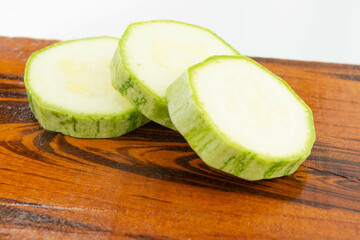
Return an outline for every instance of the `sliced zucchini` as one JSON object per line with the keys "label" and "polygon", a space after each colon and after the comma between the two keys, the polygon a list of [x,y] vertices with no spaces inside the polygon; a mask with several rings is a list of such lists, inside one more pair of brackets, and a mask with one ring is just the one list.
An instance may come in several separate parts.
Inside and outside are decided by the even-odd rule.
{"label": "sliced zucchini", "polygon": [[292,174],[309,155],[315,139],[315,132],[313,118],[311,110],[282,79],[251,59],[241,56],[214,56],[186,70],[167,90],[167,97],[170,116],[175,126],[205,163],[213,167],[242,178],[249,180],[267,179]]}
{"label": "sliced zucchini", "polygon": [[112,84],[122,95],[126,97],[148,118],[160,124],[170,128],[175,129],[171,121],[168,113],[166,97],[166,89],[186,68],[196,63],[200,62],[213,55],[239,55],[239,53],[215,34],[209,30],[201,27],[184,23],[172,21],[150,21],[130,24],[123,35],[120,41],[112,62]]}
{"label": "sliced zucchini", "polygon": [[94,38],[66,41],[52,45],[32,54],[26,65],[24,80],[31,109],[40,123],[45,129],[80,138],[101,138],[116,137],[131,131],[149,121],[146,117],[136,110],[132,104],[112,87],[109,67],[114,52],[117,46],[119,39],[107,37]]}

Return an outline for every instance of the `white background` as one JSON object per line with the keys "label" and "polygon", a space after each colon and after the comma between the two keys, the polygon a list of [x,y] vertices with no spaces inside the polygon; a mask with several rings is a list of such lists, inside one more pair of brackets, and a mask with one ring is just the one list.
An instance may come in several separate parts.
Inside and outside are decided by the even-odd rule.
{"label": "white background", "polygon": [[214,31],[244,55],[266,57],[344,63],[360,64],[360,0],[298,0],[256,0],[250,1],[220,0],[216,1],[210,0],[140,0],[118,1],[104,0],[98,1],[72,0],[44,1],[28,0],[24,1],[12,0],[0,0],[0,36],[20,36],[63,40],[104,35],[120,37],[128,24],[132,22],[157,19],[169,19],[182,21],[207,27]]}

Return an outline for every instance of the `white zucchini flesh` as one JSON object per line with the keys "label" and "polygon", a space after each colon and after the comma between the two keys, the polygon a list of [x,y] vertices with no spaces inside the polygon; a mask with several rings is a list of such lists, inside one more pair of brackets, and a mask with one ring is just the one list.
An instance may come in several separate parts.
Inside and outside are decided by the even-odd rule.
{"label": "white zucchini flesh", "polygon": [[32,54],[26,65],[24,78],[31,109],[40,123],[45,129],[57,132],[61,132],[67,135],[83,138],[103,138],[120,136],[146,123],[148,119],[138,112],[133,105],[113,88],[111,84],[110,67],[111,59],[120,39],[107,37],[94,38],[66,41],[52,45]]}
{"label": "white zucchini flesh", "polygon": [[165,21],[155,21],[135,23],[129,25],[122,37],[112,63],[112,81],[113,85],[122,95],[126,97],[148,118],[158,123],[175,130],[168,113],[166,98],[166,89],[187,67],[200,62],[213,55],[239,55],[239,53],[211,31],[201,27],[184,23],[164,20]]}
{"label": "white zucchini flesh", "polygon": [[167,97],[170,116],[175,126],[206,164],[247,180],[255,180],[279,177],[293,173],[309,155],[315,139],[315,131],[313,118],[311,110],[282,79],[249,58],[240,56],[214,56],[186,70],[167,90]]}

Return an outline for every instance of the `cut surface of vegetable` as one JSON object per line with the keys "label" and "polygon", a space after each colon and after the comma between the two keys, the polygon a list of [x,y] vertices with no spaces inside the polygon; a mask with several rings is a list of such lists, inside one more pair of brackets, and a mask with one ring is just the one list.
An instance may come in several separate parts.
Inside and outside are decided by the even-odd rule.
{"label": "cut surface of vegetable", "polygon": [[166,98],[166,89],[187,67],[200,62],[213,55],[239,55],[239,53],[211,31],[200,27],[184,23],[164,20],[165,21],[155,21],[135,23],[129,25],[122,37],[112,62],[112,81],[113,85],[122,95],[127,97],[145,116],[154,121],[167,127],[174,129],[168,113]]}
{"label": "cut surface of vegetable", "polygon": [[203,62],[195,65],[186,70],[167,90],[167,97],[170,116],[175,126],[205,163],[213,167],[248,180],[267,179],[292,174],[309,155],[315,139],[315,131],[312,113],[310,109],[283,80],[256,62],[246,57],[238,56],[213,56]]}
{"label": "cut surface of vegetable", "polygon": [[108,37],[96,37],[98,38],[81,39],[61,42],[50,46],[32,54],[26,65],[24,80],[31,109],[40,123],[45,129],[57,132],[61,132],[67,135],[83,138],[103,138],[120,136],[150,121],[144,116],[125,98],[114,89],[111,84],[110,67],[111,60],[118,43],[119,39]]}

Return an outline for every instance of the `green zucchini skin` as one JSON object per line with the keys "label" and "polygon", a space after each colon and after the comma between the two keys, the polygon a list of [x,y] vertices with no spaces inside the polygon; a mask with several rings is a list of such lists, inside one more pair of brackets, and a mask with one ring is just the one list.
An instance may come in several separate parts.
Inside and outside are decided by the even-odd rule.
{"label": "green zucchini skin", "polygon": [[154,120],[158,123],[173,130],[176,130],[175,126],[172,123],[169,115],[166,101],[157,96],[148,89],[136,78],[134,74],[131,74],[131,71],[127,70],[122,60],[121,53],[121,49],[118,47],[114,54],[111,64],[111,68],[112,84],[114,88],[118,91],[132,103],[139,111],[150,119]]}
{"label": "green zucchini skin", "polygon": [[128,27],[119,42],[119,45],[114,55],[111,66],[112,74],[112,86],[116,89],[132,103],[140,112],[153,121],[173,130],[177,130],[170,118],[166,99],[159,96],[153,91],[141,82],[127,65],[122,57],[123,55],[124,42],[126,41],[126,35],[130,32],[132,26],[149,23],[164,22],[181,24],[207,31],[209,33],[220,41],[230,49],[232,50],[234,55],[241,55],[238,51],[233,48],[216,34],[210,30],[202,27],[182,22],[170,20],[152,20],[154,21],[132,23]]}
{"label": "green zucchini skin", "polygon": [[52,105],[42,101],[40,97],[35,93],[30,84],[29,73],[32,60],[36,55],[56,46],[70,42],[106,38],[119,40],[117,38],[109,37],[97,37],[93,38],[89,38],[65,41],[54,44],[33,53],[28,60],[25,67],[24,80],[28,99],[31,110],[42,127],[49,131],[60,132],[66,135],[79,138],[109,138],[121,136],[151,121],[143,115],[134,107],[127,111],[122,113],[106,114],[88,114],[72,112],[57,106]]}
{"label": "green zucchini skin", "polygon": [[[294,173],[297,169],[310,154],[313,145],[315,140],[315,131],[312,114],[310,109],[291,89],[284,81],[256,62],[244,56],[213,56],[201,63],[195,65],[186,70],[167,90],[168,107],[171,119],[174,124],[187,141],[191,147],[207,165],[247,180],[255,180],[276,178]],[[287,86],[310,113],[309,126],[311,133],[307,142],[306,148],[303,152],[282,158],[265,156],[260,153],[251,151],[240,145],[233,142],[224,134],[217,127],[208,116],[197,99],[192,83],[191,70],[206,64],[211,61],[217,61],[222,58],[230,58],[243,58],[256,64],[283,82]]]}
{"label": "green zucchini skin", "polygon": [[28,92],[28,98],[31,109],[41,126],[49,131],[60,132],[66,135],[81,138],[108,138],[117,137],[126,134],[150,121],[143,115],[134,108],[133,110],[121,115],[95,116],[90,115],[78,116],[59,111],[42,105],[34,98],[32,94]]}

